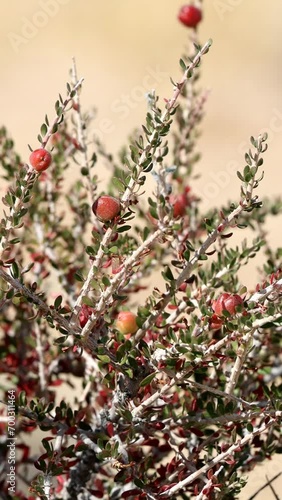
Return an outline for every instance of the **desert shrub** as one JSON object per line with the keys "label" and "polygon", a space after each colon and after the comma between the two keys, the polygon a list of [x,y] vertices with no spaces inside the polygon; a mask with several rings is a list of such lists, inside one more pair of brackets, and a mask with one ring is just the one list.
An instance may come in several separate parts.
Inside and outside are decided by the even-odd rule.
{"label": "desert shrub", "polygon": [[[78,79],[74,61],[66,93],[56,99],[54,117],[45,117],[37,139],[39,143],[27,161],[21,160],[5,127],[0,130],[1,176],[6,185],[0,233],[1,245],[1,384],[3,393],[1,411],[1,498],[87,499],[96,498],[164,499],[168,498],[235,499],[246,482],[249,471],[281,450],[281,248],[272,248],[268,241],[266,228],[269,218],[281,214],[281,199],[261,199],[259,189],[263,176],[263,155],[267,148],[267,135],[251,137],[250,148],[242,159],[242,168],[237,174],[238,198],[225,206],[217,204],[205,212],[192,187],[199,162],[198,139],[207,93],[200,85],[200,67],[210,48],[211,40],[201,45],[198,39],[196,23],[188,24],[190,51],[180,59],[182,78],[172,82],[171,97],[161,105],[156,92],[148,89],[146,122],[134,132],[116,158],[91,133],[91,120],[81,103],[83,79]],[[248,290],[238,277],[238,271],[259,253],[262,263],[257,282]],[[109,184],[102,190],[100,182],[105,164],[109,173]],[[233,245],[232,234],[242,231],[242,245]],[[243,236],[246,227],[254,234],[251,241]],[[148,182],[153,179],[153,194],[148,192]],[[36,450],[31,444],[32,439],[40,443]]]}

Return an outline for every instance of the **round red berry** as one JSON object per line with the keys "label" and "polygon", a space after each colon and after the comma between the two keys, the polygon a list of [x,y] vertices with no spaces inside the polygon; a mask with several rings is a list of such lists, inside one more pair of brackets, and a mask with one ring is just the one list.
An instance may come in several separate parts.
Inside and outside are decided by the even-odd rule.
{"label": "round red berry", "polygon": [[128,334],[134,334],[138,329],[138,327],[136,321],[136,315],[133,313],[129,311],[121,311],[118,315],[116,321],[116,327],[119,332],[125,335]]}
{"label": "round red berry", "polygon": [[243,299],[237,294],[222,293],[218,299],[213,301],[212,306],[212,307],[214,311],[217,316],[221,316],[223,315],[223,311],[228,311],[230,315],[234,315],[236,312],[237,307],[242,305],[243,303]]}
{"label": "round red berry", "polygon": [[32,166],[37,172],[41,172],[46,170],[50,165],[52,160],[52,156],[51,155],[48,151],[43,148],[39,148],[41,149],[34,150],[31,154],[29,159]]}
{"label": "round red berry", "polygon": [[103,222],[107,222],[112,220],[120,214],[121,207],[120,202],[118,199],[108,195],[103,195],[98,198],[94,203],[92,207],[92,210],[99,220]]}
{"label": "round red berry", "polygon": [[180,10],[178,16],[178,20],[183,24],[188,27],[195,28],[202,19],[202,13],[200,9],[192,5],[183,5]]}

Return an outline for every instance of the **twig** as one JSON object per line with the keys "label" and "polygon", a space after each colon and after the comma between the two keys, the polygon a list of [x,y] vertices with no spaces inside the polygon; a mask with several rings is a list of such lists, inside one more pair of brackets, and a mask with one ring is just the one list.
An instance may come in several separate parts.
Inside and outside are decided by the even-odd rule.
{"label": "twig", "polygon": [[266,484],[265,484],[254,493],[248,500],[252,500],[262,491],[269,486],[274,481],[279,477],[281,476],[282,472],[280,472],[274,476],[271,480],[268,480]]}
{"label": "twig", "polygon": [[[236,207],[236,208],[223,222],[221,232],[216,227],[203,243],[198,250],[195,251],[194,255],[179,275],[174,285],[175,290],[178,290],[181,284],[185,282],[190,276],[195,266],[198,262],[202,255],[204,255],[209,248],[216,240],[221,233],[223,229],[224,229],[231,225],[233,221],[237,218],[246,207],[245,203],[242,203]],[[152,325],[161,311],[163,311],[170,301],[172,293],[171,290],[168,290],[159,301],[155,307],[153,312],[148,318],[142,327],[143,328],[138,330],[134,337],[134,341],[137,343],[142,339],[145,333]]]}
{"label": "twig", "polygon": [[[164,124],[168,121],[171,113],[175,107],[179,97],[181,94],[186,83],[191,76],[194,70],[200,62],[203,55],[207,53],[213,41],[209,40],[196,55],[191,63],[187,68],[180,82],[176,85],[173,93],[172,98],[167,101],[166,108],[161,117],[160,118],[160,122]],[[156,138],[158,133],[155,128],[148,140],[148,143],[142,154],[139,159],[138,163],[136,166],[139,172],[142,171],[142,164],[147,157],[149,152],[152,150],[154,142]],[[127,188],[124,193],[122,200],[124,203],[128,201],[133,191],[137,181],[135,179],[131,178]]]}
{"label": "twig", "polygon": [[23,188],[21,194],[21,196],[16,199],[12,207],[10,207],[10,213],[7,217],[5,228],[5,232],[1,239],[0,246],[0,253],[3,253],[9,242],[9,239],[11,232],[15,227],[13,223],[13,218],[20,210],[24,205],[23,199],[25,198],[27,194],[32,188],[38,176],[33,172],[35,171],[27,170],[28,165],[25,165],[26,171],[25,175],[22,181],[21,180]]}
{"label": "twig", "polygon": [[20,291],[22,295],[31,300],[31,302],[37,306],[45,316],[49,316],[54,320],[67,331],[71,334],[79,333],[76,331],[71,327],[68,320],[66,319],[55,310],[50,308],[49,306],[29,289],[24,285],[17,279],[13,278],[9,275],[0,267],[0,277],[4,279],[8,283],[16,290]]}
{"label": "twig", "polygon": [[[221,222],[220,227],[216,227],[209,235],[197,251],[195,251],[194,255],[186,265],[178,277],[173,285],[173,289],[166,292],[156,305],[151,315],[147,319],[142,328],[137,331],[134,338],[136,343],[137,342],[142,339],[145,333],[154,323],[161,311],[163,311],[170,301],[173,291],[174,290],[178,290],[181,284],[190,277],[192,271],[198,262],[201,256],[205,255],[210,246],[216,241],[220,234],[238,218],[244,210],[249,209],[253,203],[257,201],[257,198],[252,199],[252,193],[257,181],[253,177],[242,192],[244,197],[236,208]],[[260,158],[260,154],[264,152],[262,145],[266,138],[259,136],[257,143],[257,152],[254,156],[253,164],[253,168],[258,168]]]}
{"label": "twig", "polygon": [[35,321],[34,326],[36,341],[36,350],[38,354],[38,367],[40,386],[41,391],[43,394],[47,387],[47,383],[45,373],[45,367],[43,351],[40,332],[39,326],[37,322],[36,323]]}
{"label": "twig", "polygon": [[269,481],[268,477],[266,474],[266,478],[268,482],[268,484],[276,500],[281,500],[279,496],[276,493],[272,485]]}
{"label": "twig", "polygon": [[[159,121],[165,125],[168,121],[171,113],[175,107],[183,88],[191,74],[200,62],[201,58],[209,49],[211,42],[209,40],[197,54],[186,70],[181,81],[177,85],[174,91],[171,99],[167,101],[166,108]],[[137,174],[136,178],[132,177],[123,195],[121,200],[124,207],[130,203],[131,196],[143,170],[142,164],[154,148],[154,142],[158,133],[155,129],[147,140],[147,144],[136,165]],[[97,256],[89,272],[86,280],[74,307],[74,317],[77,315],[83,296],[88,294],[91,282],[96,272],[95,267],[98,268],[104,253],[104,248],[107,247],[112,235],[112,228],[108,228],[100,245]],[[129,265],[133,265],[135,261],[141,252],[137,249],[124,265],[121,273],[117,274],[106,291],[101,297],[98,306],[100,312],[103,308],[103,306],[106,302],[104,297],[109,295],[109,289],[112,295],[116,290],[114,287],[119,285],[123,277],[125,268],[128,271]],[[89,319],[82,332],[82,336],[87,336],[96,320],[96,317],[91,316]],[[158,229],[152,237],[153,242],[163,231],[158,234]],[[144,248],[149,244],[149,237],[143,244]]]}
{"label": "twig", "polygon": [[[8,240],[11,232],[14,227],[13,222],[13,217],[20,209],[24,205],[23,201],[28,193],[32,188],[34,184],[38,177],[35,173],[33,169],[29,167],[24,178],[22,179],[21,183],[24,187],[21,194],[21,197],[17,198],[13,205],[10,209],[10,212],[5,229],[6,235],[2,237],[0,244],[0,253],[4,250],[8,243]],[[52,131],[55,129],[62,119],[62,114],[66,109],[69,102],[74,98],[69,96],[63,101],[62,106],[62,113],[56,116],[53,122],[49,127],[43,139],[41,144],[42,148],[45,148],[50,138],[54,132]],[[74,87],[70,95],[74,92],[76,92],[83,82],[83,78],[81,78]]]}
{"label": "twig", "polygon": [[[76,103],[76,107],[74,116],[76,123],[78,137],[78,141],[81,149],[77,152],[81,155],[81,161],[80,163],[82,167],[86,167],[88,172],[86,176],[88,183],[89,188],[88,191],[90,206],[91,206],[93,202],[95,189],[91,180],[89,165],[88,153],[88,149],[86,139],[84,122],[82,116],[80,104],[80,99],[78,91],[74,98],[74,102]],[[74,57],[72,60],[72,76],[74,85],[78,84],[76,62]]]}
{"label": "twig", "polygon": [[[77,314],[82,303],[82,298],[87,295],[88,295],[91,287],[91,283],[94,278],[96,273],[100,266],[104,253],[104,249],[108,244],[112,236],[112,228],[108,228],[103,238],[103,242],[100,246],[94,261],[90,269],[87,277],[83,285],[75,303],[73,309],[72,324],[76,320]],[[93,321],[89,330],[90,330],[94,323]],[[89,319],[86,325],[86,327],[89,323]]]}
{"label": "twig", "polygon": [[[219,396],[220,397],[226,398],[227,394],[225,391],[221,391],[210,386],[205,385],[199,383],[192,380],[188,380],[187,383],[192,386],[197,388],[198,389],[202,392],[209,392]],[[243,407],[247,407],[251,408],[253,405],[253,403],[250,403],[242,399],[232,395],[233,394],[228,394],[228,399],[233,401],[236,402],[239,406],[239,403]]]}
{"label": "twig", "polygon": [[51,498],[51,492],[53,476],[52,475],[47,473],[47,474],[44,475],[43,484],[44,493],[46,496],[46,500],[50,500]]}
{"label": "twig", "polygon": [[53,134],[55,132],[53,132],[56,127],[60,122],[62,115],[62,114],[66,109],[68,105],[73,99],[73,92],[77,93],[77,91],[81,86],[85,78],[81,78],[74,86],[69,95],[63,102],[62,105],[62,111],[59,116],[57,115],[51,125],[49,125],[48,129],[43,139],[42,140],[42,147],[45,148],[50,138]]}
{"label": "twig", "polygon": [[282,293],[282,288],[281,290],[282,284],[282,278],[279,279],[265,288],[260,290],[252,295],[248,300],[250,302],[256,302],[254,303],[262,302],[268,298],[272,294],[277,294]]}
{"label": "twig", "polygon": [[[211,418],[201,418],[201,416],[192,416],[182,417],[173,421],[175,426],[183,425],[192,422],[194,422],[202,426],[211,425],[224,424],[231,425],[235,422],[244,422],[248,421],[250,422],[255,419],[264,417],[265,418],[269,417],[276,418],[282,418],[282,411],[270,410],[263,410],[253,411],[247,410],[249,411],[242,411],[241,413],[225,414],[217,417]],[[163,424],[170,423],[172,419],[163,420]]]}
{"label": "twig", "polygon": [[253,440],[254,437],[261,434],[271,427],[276,423],[276,419],[270,419],[267,423],[263,423],[258,429],[245,436],[244,438],[240,439],[225,451],[219,454],[205,465],[196,471],[196,472],[191,474],[165,492],[160,494],[160,497],[172,497],[176,493],[185,487],[193,482],[202,474],[207,472],[216,465],[234,453],[237,449],[242,447]]}
{"label": "twig", "polygon": [[224,468],[223,466],[220,466],[218,470],[213,474],[213,478],[212,479],[209,479],[206,485],[204,485],[204,486],[199,494],[196,498],[196,500],[201,500],[205,498],[205,497],[208,498],[206,495],[205,490],[208,491],[208,488],[212,486],[213,484],[213,479],[215,477],[216,477],[221,473]]}
{"label": "twig", "polygon": [[233,394],[235,388],[237,383],[244,363],[247,357],[250,344],[252,337],[253,337],[254,329],[252,329],[241,339],[241,344],[238,349],[237,352],[236,360],[233,366],[232,371],[225,390],[226,394],[229,395]]}
{"label": "twig", "polygon": [[[116,292],[128,275],[128,273],[140,258],[143,252],[149,248],[155,240],[164,234],[164,229],[157,229],[154,233],[148,236],[148,237],[123,263],[121,271],[112,278],[111,283],[103,293],[102,293],[98,303],[95,308],[95,314],[92,314],[81,333],[82,338],[87,339],[88,336],[97,319],[101,314],[112,299],[114,292]],[[94,278],[98,266],[96,264],[100,262],[100,258],[103,251],[101,248],[97,256],[76,302],[75,311],[82,302],[82,297],[88,293],[91,285],[91,282]],[[108,229],[108,236],[111,237],[111,231]]]}

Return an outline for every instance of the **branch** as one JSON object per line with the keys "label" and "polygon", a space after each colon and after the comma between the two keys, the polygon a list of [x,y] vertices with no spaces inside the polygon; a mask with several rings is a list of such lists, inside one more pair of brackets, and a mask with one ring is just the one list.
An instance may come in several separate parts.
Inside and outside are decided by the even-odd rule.
{"label": "branch", "polygon": [[264,485],[251,496],[248,500],[253,500],[261,491],[267,487],[282,474],[282,472],[280,472],[274,476],[271,480],[267,480],[267,483]]}
{"label": "branch", "polygon": [[234,221],[240,216],[243,211],[252,209],[257,203],[257,197],[253,197],[253,189],[258,186],[258,182],[255,178],[256,174],[261,163],[260,155],[266,150],[267,146],[262,146],[268,136],[259,136],[258,140],[255,143],[257,152],[252,156],[250,155],[253,172],[251,178],[248,182],[241,176],[244,181],[243,187],[241,187],[242,199],[238,205],[208,236],[199,249],[195,251],[194,256],[188,262],[173,284],[173,289],[169,289],[158,302],[155,306],[154,310],[140,329],[136,333],[134,339],[136,343],[143,338],[145,333],[154,323],[161,311],[163,311],[170,301],[173,294],[191,275],[194,268],[203,255],[204,256],[209,248],[217,239],[225,229],[231,226]]}
{"label": "branch", "polygon": [[[110,284],[101,295],[98,303],[95,309],[95,314],[92,314],[81,333],[82,338],[87,338],[99,316],[103,313],[105,309],[113,300],[113,295],[121,285],[124,280],[127,279],[129,272],[139,260],[142,253],[150,247],[154,241],[164,234],[165,230],[163,229],[157,229],[154,233],[148,236],[148,237],[123,263],[121,271],[113,277]],[[76,308],[82,303],[82,297],[89,293],[91,282],[95,277],[97,270],[97,263],[99,263],[102,252],[102,248],[100,248],[86,281],[85,282],[76,303]],[[108,236],[111,237],[111,229],[108,229]]]}
{"label": "branch", "polygon": [[[90,206],[92,205],[94,199],[95,187],[91,181],[90,170],[90,163],[88,157],[88,149],[86,139],[85,129],[86,129],[82,116],[80,104],[80,100],[78,92],[77,92],[74,99],[76,106],[74,117],[76,122],[77,131],[80,148],[78,152],[81,157],[80,165],[88,170],[86,175],[89,187],[88,191]],[[72,75],[74,86],[78,83],[76,63],[73,57]]]}
{"label": "branch", "polygon": [[[36,174],[33,168],[27,165],[28,169],[25,175],[21,180],[21,185],[17,187],[20,191],[20,196],[17,196],[14,202],[10,207],[10,213],[7,219],[5,229],[5,234],[2,238],[0,244],[0,253],[4,251],[9,242],[8,241],[11,231],[19,226],[19,222],[14,222],[13,218],[21,213],[21,209],[25,208],[30,198],[30,192],[34,185],[40,174]],[[67,106],[72,99],[74,94],[81,85],[83,81],[82,77],[69,93],[69,95],[62,103],[61,112],[55,118],[52,124],[48,128],[46,133],[41,143],[41,147],[45,148],[51,136],[57,128],[59,123],[61,123],[63,114]],[[10,190],[11,197],[14,198],[15,194]],[[3,200],[5,200],[4,196]]]}
{"label": "branch", "polygon": [[265,288],[260,290],[252,295],[248,300],[248,302],[253,302],[257,303],[258,302],[262,302],[268,298],[272,295],[276,296],[277,295],[282,293],[282,278],[279,279]]}
{"label": "branch", "polygon": [[45,148],[51,136],[52,136],[58,125],[61,121],[63,112],[65,112],[68,105],[73,99],[74,96],[77,91],[81,86],[85,78],[81,78],[75,85],[71,91],[69,92],[69,96],[62,102],[62,106],[60,114],[56,116],[52,124],[50,125],[49,126],[47,131],[45,135],[42,140],[42,148]]}
{"label": "branch", "polygon": [[267,423],[263,423],[258,429],[245,436],[244,438],[238,440],[231,446],[225,451],[219,454],[205,465],[172,487],[159,495],[161,497],[172,497],[176,493],[188,485],[192,483],[202,474],[207,472],[216,465],[227,458],[230,454],[231,455],[239,449],[252,441],[254,437],[261,434],[271,427],[276,423],[276,419],[271,418]]}
{"label": "branch", "polygon": [[[182,80],[177,84],[171,99],[167,101],[166,108],[159,120],[163,128],[167,126],[169,122],[170,116],[174,109],[185,84],[192,74],[194,70],[200,62],[203,55],[207,53],[212,43],[210,39],[196,55],[193,60],[184,73]],[[160,131],[155,128],[149,137],[147,137],[147,144],[144,148],[143,152],[136,163],[136,175],[132,176],[124,193],[121,200],[124,207],[129,205],[132,193],[139,182],[139,178],[144,169],[143,164],[154,149],[156,140]],[[106,248],[111,238],[113,230],[112,228],[108,228],[101,243],[95,260],[92,265],[75,305],[74,310],[74,316],[77,316],[78,310],[81,304],[82,297],[89,294],[91,282],[94,277],[96,272],[95,268],[99,268],[104,252],[104,248]],[[114,286],[120,283],[123,278],[124,272],[129,266],[134,264],[141,252],[138,248],[124,264],[122,271],[113,279],[110,286],[102,296],[98,304],[98,310],[101,312],[105,303],[105,297],[109,295],[108,290],[111,289],[112,294],[115,290]],[[90,318],[81,335],[86,337],[97,319],[96,316]],[[163,233],[163,227],[161,232],[156,231],[152,237],[152,242]],[[144,248],[149,245],[150,237],[142,244]]]}
{"label": "branch", "polygon": [[79,332],[73,330],[70,325],[68,320],[66,319],[55,310],[50,307],[42,300],[35,294],[18,280],[14,278],[7,274],[4,270],[0,268],[0,277],[4,279],[8,283],[16,290],[17,290],[39,308],[44,315],[50,317],[58,323],[58,325],[62,327],[71,334],[76,334]]}
{"label": "branch", "polygon": [[38,354],[38,369],[39,375],[40,387],[42,394],[44,393],[47,387],[47,382],[45,374],[45,366],[43,350],[41,339],[40,331],[38,323],[35,323],[34,327],[35,331],[36,343],[36,350]]}
{"label": "branch", "polygon": [[[175,108],[179,97],[181,94],[186,83],[192,75],[195,69],[199,64],[203,55],[207,53],[213,41],[208,40],[204,46],[198,52],[191,63],[186,69],[182,78],[180,82],[176,84],[173,94],[172,98],[167,101],[166,108],[160,118],[160,122],[165,126],[168,122],[171,114]],[[148,139],[147,144],[145,148],[136,165],[138,172],[137,179],[131,178],[127,188],[122,198],[123,203],[127,202],[130,198],[131,194],[133,191],[137,182],[139,174],[141,173],[143,168],[142,164],[146,159],[148,157],[148,153],[154,148],[154,142],[158,135],[158,130],[155,129],[152,133]]]}
{"label": "branch", "polygon": [[251,329],[242,339],[241,344],[238,349],[237,354],[236,360],[233,366],[232,372],[227,384],[225,391],[227,395],[231,395],[233,393],[237,383],[244,363],[247,357],[252,337],[255,330]]}
{"label": "branch", "polygon": [[[263,410],[253,411],[249,410],[241,413],[225,414],[217,417],[203,418],[199,416],[192,416],[182,417],[173,421],[174,426],[178,427],[178,426],[187,424],[192,422],[202,426],[217,425],[221,424],[226,425],[230,425],[232,426],[234,422],[244,422],[248,421],[251,422],[255,419],[260,418],[268,418],[266,417],[281,418],[282,416],[282,411],[270,410]],[[169,424],[171,422],[171,418],[161,421],[165,424]]]}

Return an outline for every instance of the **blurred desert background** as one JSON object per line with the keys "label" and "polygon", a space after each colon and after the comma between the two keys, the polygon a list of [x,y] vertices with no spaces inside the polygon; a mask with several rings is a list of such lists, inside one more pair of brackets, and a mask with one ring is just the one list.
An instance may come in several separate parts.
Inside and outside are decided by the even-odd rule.
{"label": "blurred desert background", "polygon": [[[1,61],[0,126],[6,124],[24,161],[29,157],[28,142],[34,148],[38,147],[37,136],[46,112],[51,119],[58,93],[65,94],[65,84],[68,80],[72,57],[76,58],[78,74],[85,78],[81,101],[83,108],[98,107],[98,115],[92,126],[111,152],[116,152],[125,141],[132,128],[141,124],[146,112],[145,92],[150,91],[153,86],[160,97],[160,103],[171,96],[170,76],[175,80],[180,76],[179,59],[185,51],[188,31],[176,21],[177,10],[184,2],[180,0],[110,0],[103,2],[96,0],[11,0],[7,2],[1,0],[0,19],[1,34],[0,55]],[[201,194],[206,207],[231,199],[238,200],[238,184],[235,172],[221,185],[221,172],[227,172],[231,164],[239,169],[244,165],[244,155],[250,136],[267,130],[269,136],[269,150],[265,156],[265,178],[257,194],[273,196],[281,194],[282,108],[282,0],[204,0],[204,21],[200,27],[200,37],[202,44],[210,37],[214,42],[209,54],[204,57],[202,68],[202,85],[210,90],[199,146],[202,152],[202,158],[198,168],[201,175],[195,186]],[[278,459],[255,471],[240,498],[248,499],[270,478],[282,471],[282,460]],[[281,245],[280,220],[276,218],[268,224],[272,245]],[[252,262],[247,275],[241,275],[242,283],[250,287],[255,285],[257,262]],[[274,495],[268,486],[255,499],[273,499]],[[125,94],[132,97],[122,114],[119,105]],[[281,478],[272,483],[279,496],[282,489]],[[102,179],[104,172],[98,172]]]}

